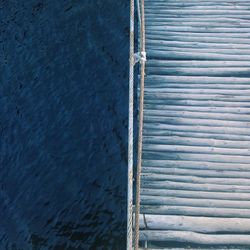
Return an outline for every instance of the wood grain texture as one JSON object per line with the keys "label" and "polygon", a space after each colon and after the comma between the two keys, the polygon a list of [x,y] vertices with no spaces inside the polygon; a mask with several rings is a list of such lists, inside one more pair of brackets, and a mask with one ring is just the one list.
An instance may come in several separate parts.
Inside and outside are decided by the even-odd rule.
{"label": "wood grain texture", "polygon": [[250,2],[246,0],[225,1],[217,0],[145,0],[146,34],[146,47],[148,59],[146,66],[144,117],[141,196],[140,240],[165,243],[174,242],[189,244],[205,245],[208,249],[213,246],[230,247],[246,249],[250,248]]}

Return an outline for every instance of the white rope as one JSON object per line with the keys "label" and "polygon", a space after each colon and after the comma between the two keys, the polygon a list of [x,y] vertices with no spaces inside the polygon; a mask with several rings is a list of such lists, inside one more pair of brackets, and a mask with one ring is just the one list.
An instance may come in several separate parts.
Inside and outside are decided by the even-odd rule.
{"label": "white rope", "polygon": [[142,61],[146,62],[146,52],[144,51],[140,52],[138,52],[134,54],[134,64],[138,63],[138,62],[142,63]]}
{"label": "white rope", "polygon": [[140,36],[140,91],[139,112],[139,119],[138,117],[139,122],[138,131],[138,140],[137,161],[136,186],[136,191],[135,212],[135,231],[134,250],[138,250],[139,246],[139,226],[140,204],[140,198],[141,176],[142,154],[142,146],[143,124],[144,102],[144,90],[145,68],[146,59],[145,44],[145,28],[144,7],[144,0],[141,0],[140,5],[141,17]]}
{"label": "white rope", "polygon": [[144,51],[142,51],[140,52],[141,56],[141,61],[142,61],[146,62],[147,60],[146,56],[146,52]]}
{"label": "white rope", "polygon": [[134,0],[130,0],[130,54],[129,77],[129,113],[128,136],[128,179],[127,202],[127,250],[132,250],[133,244],[133,188],[133,127],[134,105],[134,13],[135,11]]}
{"label": "white rope", "polygon": [[140,0],[137,0],[137,9],[138,17],[139,27],[139,31],[140,33],[141,23],[141,15],[140,4]]}
{"label": "white rope", "polygon": [[145,32],[144,9],[144,0],[137,0],[137,5],[139,24],[139,48],[140,52],[134,54],[134,39],[135,35],[134,28],[135,16],[134,18],[135,10],[135,0],[130,0],[130,54],[129,77],[129,108],[128,143],[128,181],[127,214],[127,250],[133,250],[133,127],[134,105],[134,65],[139,61],[141,65],[140,70],[141,70],[140,91],[139,114],[139,127],[137,161],[136,188],[135,220],[134,250],[138,250],[139,244],[139,224],[140,202],[140,187],[141,167],[142,145],[142,137],[143,117],[144,95],[144,86],[145,64],[146,60],[145,43]]}

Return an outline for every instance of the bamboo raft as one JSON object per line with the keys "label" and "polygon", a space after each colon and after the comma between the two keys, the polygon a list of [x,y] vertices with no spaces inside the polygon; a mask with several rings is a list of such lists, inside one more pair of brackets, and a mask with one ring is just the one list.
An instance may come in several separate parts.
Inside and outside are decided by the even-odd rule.
{"label": "bamboo raft", "polygon": [[219,0],[145,0],[146,46],[147,55],[144,100],[144,111],[141,185],[140,190],[140,247],[173,249],[177,247],[184,249],[212,249],[250,249],[250,1],[246,0],[223,1]]}

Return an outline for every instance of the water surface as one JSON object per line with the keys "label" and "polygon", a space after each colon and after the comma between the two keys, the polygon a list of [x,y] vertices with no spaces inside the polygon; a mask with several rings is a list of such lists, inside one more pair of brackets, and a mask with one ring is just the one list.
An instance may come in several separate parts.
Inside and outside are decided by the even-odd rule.
{"label": "water surface", "polygon": [[129,1],[97,0],[53,0],[0,0],[1,21],[0,28],[0,41],[0,132],[1,136],[0,153],[1,157],[0,166],[0,250],[93,249],[124,249],[126,229],[126,177],[127,139],[128,51]]}

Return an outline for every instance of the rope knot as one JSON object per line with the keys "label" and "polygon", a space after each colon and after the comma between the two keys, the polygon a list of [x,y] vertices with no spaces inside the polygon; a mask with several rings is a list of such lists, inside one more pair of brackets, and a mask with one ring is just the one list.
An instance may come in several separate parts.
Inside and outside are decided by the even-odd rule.
{"label": "rope knot", "polygon": [[134,54],[134,64],[139,63],[137,62],[143,63],[141,62],[146,62],[147,61],[146,56],[146,52],[144,51],[140,52],[138,52]]}

